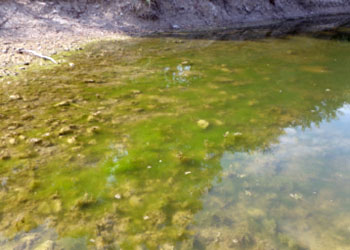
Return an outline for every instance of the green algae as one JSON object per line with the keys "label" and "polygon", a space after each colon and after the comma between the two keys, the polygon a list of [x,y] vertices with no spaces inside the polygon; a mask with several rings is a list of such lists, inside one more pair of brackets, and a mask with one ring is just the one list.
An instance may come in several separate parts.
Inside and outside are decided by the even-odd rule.
{"label": "green algae", "polygon": [[[0,191],[1,234],[15,241],[24,232],[32,233],[43,225],[54,232],[55,243],[67,249],[97,248],[124,249],[267,249],[328,249],[335,246],[340,249],[347,249],[349,242],[348,183],[349,173],[347,140],[350,136],[345,129],[339,129],[337,124],[348,125],[348,120],[335,122],[345,116],[339,113],[350,100],[349,65],[350,44],[299,36],[282,39],[269,39],[258,41],[231,41],[179,40],[171,38],[99,42],[87,46],[84,50],[65,56],[66,63],[44,69],[34,68],[14,79],[4,79],[1,86],[1,154],[9,153],[10,158],[2,158],[0,172],[1,180],[6,180]],[[206,121],[205,129],[198,125],[198,121]],[[11,100],[10,95],[20,95],[19,99]],[[14,138],[17,143],[9,144],[9,138]],[[311,152],[306,157],[299,152]],[[312,143],[317,137],[321,142]],[[325,126],[321,132],[312,134]],[[6,247],[6,241],[0,241]]]}

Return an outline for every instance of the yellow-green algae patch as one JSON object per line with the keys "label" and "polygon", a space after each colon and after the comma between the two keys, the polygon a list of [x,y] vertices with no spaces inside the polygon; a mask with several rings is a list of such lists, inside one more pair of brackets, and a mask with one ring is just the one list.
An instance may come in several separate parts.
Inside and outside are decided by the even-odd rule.
{"label": "yellow-green algae patch", "polygon": [[[28,246],[32,248],[50,246],[68,249],[264,249],[329,249],[330,245],[343,250],[349,246],[350,223],[348,207],[349,150],[346,146],[350,135],[342,128],[339,133],[333,133],[339,124],[334,120],[343,116],[339,112],[350,100],[350,85],[348,72],[350,43],[303,37],[289,37],[285,39],[269,39],[258,41],[243,41],[178,40],[173,38],[156,38],[101,42],[89,45],[84,50],[70,54],[62,65],[41,69],[33,69],[13,79],[2,79],[0,93],[0,165],[1,186],[0,191],[1,235],[0,244],[3,248]],[[316,142],[317,138],[331,146],[323,148]],[[338,123],[343,127],[350,123],[345,119]],[[310,152],[310,158],[299,153]]]}

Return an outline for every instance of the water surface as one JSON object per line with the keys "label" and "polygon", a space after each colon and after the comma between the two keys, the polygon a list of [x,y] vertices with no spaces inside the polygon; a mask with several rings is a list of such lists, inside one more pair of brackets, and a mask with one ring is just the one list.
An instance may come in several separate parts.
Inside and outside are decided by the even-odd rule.
{"label": "water surface", "polygon": [[224,41],[169,38],[135,38],[123,41],[109,41],[92,44],[77,53],[58,55],[66,62],[58,66],[35,67],[16,78],[2,79],[0,93],[0,181],[0,245],[2,249],[57,249],[147,249],[350,249],[350,105],[350,46],[345,29],[341,33],[322,32],[316,36],[304,35],[248,41]]}

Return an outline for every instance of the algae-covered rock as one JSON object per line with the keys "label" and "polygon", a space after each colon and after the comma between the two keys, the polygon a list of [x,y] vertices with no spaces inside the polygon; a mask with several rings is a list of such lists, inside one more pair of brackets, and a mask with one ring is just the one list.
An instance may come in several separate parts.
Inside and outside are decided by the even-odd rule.
{"label": "algae-covered rock", "polygon": [[61,107],[68,106],[72,103],[70,101],[66,100],[65,101],[61,101],[61,102],[55,104],[54,107]]}
{"label": "algae-covered rock", "polygon": [[86,130],[89,135],[92,135],[98,133],[100,131],[100,127],[98,126],[94,126],[92,127],[91,127]]}
{"label": "algae-covered rock", "polygon": [[8,151],[4,150],[3,150],[1,151],[0,152],[0,159],[3,160],[7,160],[11,159],[11,155]]}
{"label": "algae-covered rock", "polygon": [[65,135],[73,133],[73,131],[72,127],[69,126],[65,126],[60,129],[58,134],[62,136]]}
{"label": "algae-covered rock", "polygon": [[203,129],[207,129],[209,126],[210,125],[208,121],[204,120],[200,119],[202,120],[198,120],[197,123],[198,126]]}
{"label": "algae-covered rock", "polygon": [[77,137],[73,136],[73,137],[67,139],[67,143],[70,144],[75,144],[77,141]]}
{"label": "algae-covered rock", "polygon": [[193,216],[191,212],[189,211],[179,211],[175,213],[172,218],[172,223],[176,225],[186,227],[192,220]]}
{"label": "algae-covered rock", "polygon": [[15,223],[15,228],[19,231],[23,231],[27,232],[31,230],[36,227],[37,227],[37,223],[35,219],[35,218],[31,217],[33,216],[29,214],[22,214],[20,215],[19,215],[14,223]]}
{"label": "algae-covered rock", "polygon": [[96,203],[96,201],[92,196],[87,193],[85,193],[83,197],[79,199],[75,202],[74,208],[79,209],[83,209],[87,208],[92,205]]}
{"label": "algae-covered rock", "polygon": [[142,198],[135,195],[134,195],[130,197],[129,202],[130,206],[135,207],[136,207],[142,204]]}
{"label": "algae-covered rock", "polygon": [[146,216],[148,217],[148,223],[151,223],[153,225],[160,225],[164,224],[166,220],[166,216],[164,212],[159,210],[155,210],[155,211],[148,212]]}
{"label": "algae-covered rock", "polygon": [[28,250],[33,249],[33,248],[37,242],[40,238],[39,234],[34,233],[30,233],[21,238],[17,244],[12,248],[15,250]]}
{"label": "algae-covered rock", "polygon": [[55,242],[51,240],[48,240],[44,242],[35,248],[34,250],[54,250],[55,248]]}

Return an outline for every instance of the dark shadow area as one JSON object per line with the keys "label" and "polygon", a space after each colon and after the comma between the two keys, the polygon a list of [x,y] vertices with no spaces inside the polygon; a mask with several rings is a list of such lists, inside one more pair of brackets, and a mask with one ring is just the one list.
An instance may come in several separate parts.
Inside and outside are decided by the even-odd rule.
{"label": "dark shadow area", "polygon": [[343,15],[341,16],[336,16],[307,19],[292,20],[280,22],[276,22],[264,25],[258,24],[243,28],[239,28],[242,24],[237,24],[237,28],[228,28],[213,30],[198,30],[186,32],[156,32],[149,34],[143,34],[142,37],[173,37],[183,39],[197,39],[220,40],[226,41],[233,40],[238,40],[242,41],[249,40],[257,40],[271,37],[282,38],[289,35],[304,34],[310,35],[310,34],[316,38],[346,41],[350,40],[349,32],[337,30],[339,29],[350,26],[350,15]]}

